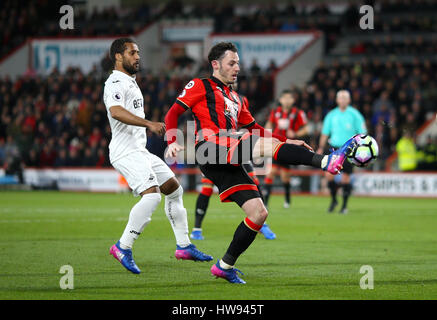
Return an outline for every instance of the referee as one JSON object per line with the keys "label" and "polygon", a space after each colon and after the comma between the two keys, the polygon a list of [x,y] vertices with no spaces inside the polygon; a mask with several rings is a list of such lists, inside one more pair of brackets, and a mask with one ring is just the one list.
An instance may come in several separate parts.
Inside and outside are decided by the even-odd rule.
{"label": "referee", "polygon": [[[350,105],[351,101],[350,93],[346,90],[339,90],[336,96],[336,102],[338,106],[329,112],[324,119],[319,145],[318,153],[321,153],[325,150],[331,148],[338,149],[351,137],[356,134],[367,134],[364,118],[360,112]],[[345,215],[348,211],[347,206],[348,199],[351,194],[352,188],[350,177],[353,171],[353,165],[346,160],[343,165],[343,170],[341,176],[341,183],[339,186],[334,180],[334,175],[325,175],[328,182],[328,186],[332,198],[331,203],[328,209],[329,213],[333,212],[338,203],[336,196],[339,187],[343,187],[343,204],[340,213]]]}

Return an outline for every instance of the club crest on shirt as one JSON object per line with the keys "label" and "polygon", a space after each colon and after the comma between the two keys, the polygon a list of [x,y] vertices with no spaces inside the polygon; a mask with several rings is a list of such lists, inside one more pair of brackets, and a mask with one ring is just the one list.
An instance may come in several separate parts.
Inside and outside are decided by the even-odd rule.
{"label": "club crest on shirt", "polygon": [[185,87],[185,89],[191,89],[194,85],[194,83],[195,85],[194,80],[191,80]]}

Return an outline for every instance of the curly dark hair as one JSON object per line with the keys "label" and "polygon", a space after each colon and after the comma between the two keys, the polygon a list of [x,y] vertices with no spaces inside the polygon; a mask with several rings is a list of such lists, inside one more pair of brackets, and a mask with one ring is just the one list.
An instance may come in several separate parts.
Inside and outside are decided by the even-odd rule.
{"label": "curly dark hair", "polygon": [[116,53],[118,53],[123,54],[123,53],[126,49],[126,43],[136,43],[133,39],[129,38],[118,38],[112,42],[110,49],[110,56],[111,60],[115,65],[115,57]]}

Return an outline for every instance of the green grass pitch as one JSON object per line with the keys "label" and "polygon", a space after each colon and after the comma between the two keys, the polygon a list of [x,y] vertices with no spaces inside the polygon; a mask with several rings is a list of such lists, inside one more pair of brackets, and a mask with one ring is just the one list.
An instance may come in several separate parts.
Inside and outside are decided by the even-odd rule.
{"label": "green grass pitch", "polygon": [[[120,236],[127,220],[130,209],[137,200],[129,194],[103,194],[47,192],[0,192],[0,299],[259,299],[437,299],[437,199],[350,198],[349,215],[329,214],[325,211],[329,203],[329,197],[293,196],[291,209],[282,209],[282,196],[272,196],[268,222],[279,239],[270,241],[259,235],[251,246],[240,258],[236,266],[245,273],[246,285],[233,285],[210,275],[211,262],[177,261],[173,256],[175,247],[174,236],[161,204],[150,223],[134,246],[134,256],[143,273],[139,275],[129,274],[108,252],[110,247]],[[243,220],[243,214],[235,204],[221,203],[214,194],[204,224],[205,240],[194,242],[200,249],[214,256],[214,262],[224,254],[236,227]],[[62,276],[59,272],[62,265],[72,265],[74,272],[74,290],[60,290],[59,283]],[[360,289],[360,268],[364,265],[372,266],[374,273],[374,290]],[[193,211],[197,194],[186,194],[184,198],[189,214],[189,228],[193,226]]]}

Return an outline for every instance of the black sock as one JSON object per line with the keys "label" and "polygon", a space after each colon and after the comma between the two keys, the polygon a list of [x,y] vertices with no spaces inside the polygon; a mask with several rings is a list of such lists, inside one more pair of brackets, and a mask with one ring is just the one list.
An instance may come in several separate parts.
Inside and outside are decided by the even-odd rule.
{"label": "black sock", "polygon": [[303,165],[312,166],[316,168],[321,168],[321,162],[324,156],[324,155],[317,154],[309,150],[304,147],[285,143],[279,149],[276,154],[275,160],[283,164],[299,165]]}
{"label": "black sock", "polygon": [[288,181],[287,183],[283,183],[284,190],[285,194],[285,201],[286,203],[290,203],[290,184]]}
{"label": "black sock", "polygon": [[202,222],[205,216],[208,206],[210,197],[200,193],[198,197],[196,202],[195,219],[195,228],[201,228]]}
{"label": "black sock", "polygon": [[266,184],[265,183],[264,190],[265,188],[264,198],[264,202],[265,206],[267,206],[269,199],[272,187],[272,184],[270,183]]}
{"label": "black sock", "polygon": [[234,265],[239,256],[247,249],[254,240],[258,232],[253,230],[247,226],[244,221],[240,223],[235,232],[233,239],[226,253],[222,259],[225,263],[230,265]]}
{"label": "black sock", "polygon": [[341,207],[345,208],[347,207],[347,203],[352,191],[352,185],[349,183],[342,185],[343,191],[343,206]]}
{"label": "black sock", "polygon": [[336,197],[338,186],[337,188],[337,183],[333,180],[328,182],[328,187],[330,191],[331,197],[333,202],[336,202]]}

